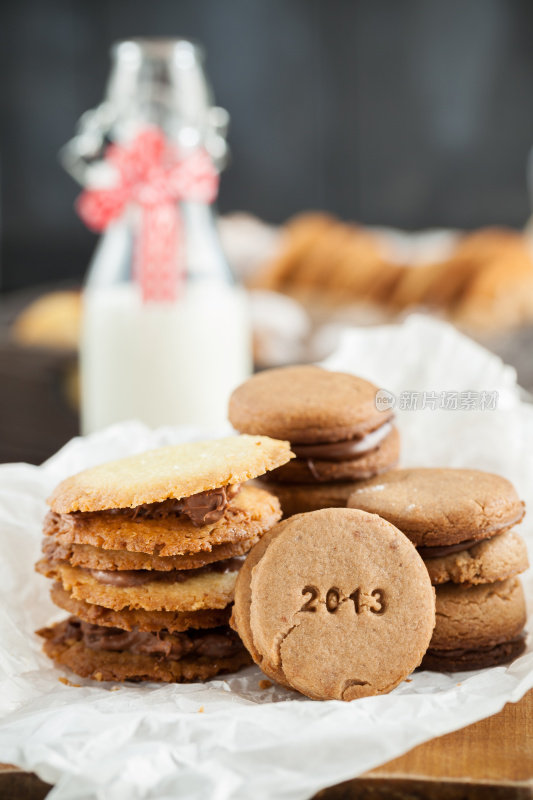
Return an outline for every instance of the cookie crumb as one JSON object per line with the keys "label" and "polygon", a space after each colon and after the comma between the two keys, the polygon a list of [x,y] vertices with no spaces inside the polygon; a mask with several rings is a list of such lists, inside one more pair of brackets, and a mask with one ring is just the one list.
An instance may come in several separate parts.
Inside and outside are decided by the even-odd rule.
{"label": "cookie crumb", "polygon": [[117,685],[110,687],[110,691],[117,691],[121,689],[122,687]]}
{"label": "cookie crumb", "polygon": [[204,713],[204,706],[202,706],[198,709],[198,713]]}
{"label": "cookie crumb", "polygon": [[93,677],[94,680],[101,681],[103,680],[103,676],[101,672],[96,672],[98,673],[94,673],[92,677]]}
{"label": "cookie crumb", "polygon": [[69,686],[77,688],[81,688],[81,684],[74,683],[65,677],[59,677],[58,680],[63,684],[67,686]]}
{"label": "cookie crumb", "polygon": [[266,679],[263,679],[259,681],[259,688],[263,690],[265,690],[269,688],[273,685],[271,681]]}
{"label": "cookie crumb", "polygon": [[411,678],[407,678],[406,677],[405,682],[412,682],[412,679]]}

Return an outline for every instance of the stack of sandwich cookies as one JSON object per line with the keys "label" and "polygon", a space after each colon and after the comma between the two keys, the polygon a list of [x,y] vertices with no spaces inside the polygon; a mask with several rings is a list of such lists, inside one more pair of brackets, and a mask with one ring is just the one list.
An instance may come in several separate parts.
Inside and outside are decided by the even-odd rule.
{"label": "stack of sandwich cookies", "polygon": [[231,624],[238,632],[254,660],[269,677],[312,698],[349,700],[391,691],[419,665],[430,641],[435,622],[434,591],[422,560],[409,540],[393,526],[375,515],[349,509],[330,508],[291,517],[275,527],[252,549],[237,579]]}
{"label": "stack of sandwich cookies", "polygon": [[399,435],[393,424],[392,410],[381,411],[376,408],[376,386],[353,375],[328,371],[314,366],[297,366],[265,371],[254,376],[235,390],[230,400],[229,419],[235,429],[242,433],[266,435],[289,440],[296,458],[268,476],[268,486],[279,498],[285,516],[335,506],[345,506],[356,482],[385,472],[396,464],[399,456]]}
{"label": "stack of sandwich cookies", "polygon": [[525,542],[513,527],[523,519],[524,507],[512,485],[500,476],[474,470],[421,468],[395,471],[361,484],[350,497],[348,506],[379,514],[402,530],[414,543],[424,561],[432,582],[436,587],[437,622],[430,646],[423,662],[423,667],[448,671],[475,669],[509,662],[522,653],[525,647],[526,610],[523,590],[517,575],[529,568]]}
{"label": "stack of sandwich cookies", "polygon": [[264,437],[243,436],[164,448],[89,469],[61,483],[49,500],[51,508],[45,522],[44,556],[36,569],[56,581],[52,589],[52,601],[74,615],[63,622],[38,632],[45,638],[45,652],[58,663],[83,676],[103,680],[136,680],[187,681],[206,679],[222,671],[232,671],[249,662],[249,656],[228,624],[236,577],[247,552],[282,516],[277,498],[260,488],[241,484],[287,462],[291,456],[289,444]]}

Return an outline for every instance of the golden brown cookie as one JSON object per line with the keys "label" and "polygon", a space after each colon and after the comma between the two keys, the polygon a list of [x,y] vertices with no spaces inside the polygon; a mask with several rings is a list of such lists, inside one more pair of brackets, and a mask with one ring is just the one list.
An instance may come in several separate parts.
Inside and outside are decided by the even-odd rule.
{"label": "golden brown cookie", "polygon": [[526,611],[524,593],[519,579],[511,578],[504,581],[474,586],[448,583],[436,588],[436,624],[432,639],[422,665],[424,668],[451,671],[475,669],[509,662],[522,653],[525,647],[523,629],[526,622]]}
{"label": "golden brown cookie", "polygon": [[498,666],[510,663],[520,656],[526,649],[526,636],[524,632],[509,640],[494,645],[472,649],[459,648],[451,650],[428,649],[422,661],[421,668],[434,671],[454,672],[484,669],[493,666]]}
{"label": "golden brown cookie", "polygon": [[525,599],[521,583],[517,577],[488,584],[473,586],[449,583],[436,587],[436,623],[430,646],[433,649],[455,649],[459,647],[470,649],[491,646],[510,639],[521,633],[526,621]]}
{"label": "golden brown cookie", "polygon": [[274,496],[257,488],[245,486],[231,501],[221,520],[198,527],[183,515],[163,519],[132,518],[104,512],[81,514],[57,514],[50,512],[45,523],[44,533],[51,535],[61,544],[88,544],[98,548],[145,553],[165,557],[211,551],[213,547],[225,543],[246,542],[267,530],[281,517],[279,503]]}
{"label": "golden brown cookie", "polygon": [[[293,512],[317,508],[319,491],[310,506],[302,496],[301,484],[315,485],[341,483],[369,478],[392,468],[397,463],[399,455],[399,436],[391,421],[392,411],[379,411],[376,406],[377,387],[367,381],[349,374],[328,371],[314,366],[296,366],[265,371],[256,375],[235,390],[230,400],[229,417],[235,428],[241,431],[285,432],[296,458],[291,462],[271,471],[267,478],[279,486],[285,483],[301,485],[294,488],[295,499],[291,501],[289,492],[283,492],[286,506]],[[332,506],[326,497],[325,506]],[[336,498],[340,495],[332,488]]]}
{"label": "golden brown cookie", "polygon": [[[335,272],[352,236],[352,231],[348,226],[333,221],[325,228],[322,236],[311,239],[304,258],[300,258],[294,265],[290,279],[291,286],[317,289],[324,286],[331,274]],[[329,274],[324,269],[325,262],[329,262],[330,268]]]}
{"label": "golden brown cookie", "polygon": [[419,468],[392,471],[363,483],[357,487],[348,502],[349,507],[356,508],[378,514],[401,530],[418,546],[441,546],[464,542],[483,539],[504,531],[521,521],[524,514],[524,506],[511,483],[501,476],[476,470],[445,468]]}
{"label": "golden brown cookie", "polygon": [[291,457],[289,443],[262,436],[238,436],[200,442],[193,442],[161,448],[100,465],[82,472],[63,481],[52,494],[48,501],[53,511],[63,514],[79,511],[90,512],[119,508],[133,508],[144,504],[159,503],[171,498],[179,499],[221,487],[238,484],[262,474],[287,462]]}
{"label": "golden brown cookie", "polygon": [[455,307],[453,317],[461,326],[478,332],[496,331],[509,327],[517,327],[521,324],[530,322],[533,317],[533,263],[530,248],[524,236],[524,248],[522,254],[503,257],[496,256],[487,262],[471,282]]}
{"label": "golden brown cookie", "polygon": [[380,474],[391,469],[398,463],[400,448],[400,437],[396,428],[392,427],[390,431],[382,441],[378,447],[352,460],[334,461],[321,460],[316,458],[302,458],[298,457],[285,465],[271,472],[272,480],[278,483],[307,483],[313,485],[338,481],[343,482],[361,480]]}
{"label": "golden brown cookie", "polygon": [[234,588],[238,570],[234,569],[224,572],[206,569],[192,570],[183,581],[156,580],[156,571],[153,579],[140,585],[122,586],[105,583],[93,575],[91,570],[87,570],[64,563],[55,563],[42,559],[36,566],[37,570],[46,576],[60,582],[65,590],[70,591],[72,598],[119,611],[123,609],[140,609],[148,611],[190,611],[225,608],[233,599]]}
{"label": "golden brown cookie", "polygon": [[282,514],[285,518],[302,513],[332,507],[346,507],[348,499],[358,484],[356,481],[320,483],[314,484],[280,483],[273,481],[265,481],[255,480],[254,485],[265,488],[277,497],[281,505]]}
{"label": "golden brown cookie", "polygon": [[292,456],[288,443],[261,437],[243,436],[160,449],[91,469],[64,481],[53,493],[44,526],[44,558],[35,566],[38,571],[57,582],[51,592],[54,602],[77,616],[67,622],[41,632],[46,639],[45,652],[58,663],[68,666],[79,674],[101,680],[203,680],[222,671],[234,670],[250,660],[240,641],[228,627],[212,629],[228,621],[236,578],[245,554],[282,515],[278,499],[258,487],[241,486],[241,482],[286,462]]}
{"label": "golden brown cookie", "polygon": [[447,265],[440,263],[429,263],[416,265],[404,265],[401,269],[397,282],[387,299],[388,304],[394,309],[402,309],[414,306],[425,305],[427,296],[431,293],[435,284],[441,285],[442,277]]}
{"label": "golden brown cookie", "polygon": [[[107,550],[87,544],[60,542],[54,537],[46,537],[43,542],[43,552],[48,560],[69,562],[73,566],[99,570],[155,570],[159,571],[184,570],[199,568],[218,561],[245,555],[260,538],[260,533],[256,533],[240,540],[216,545],[209,551],[166,557],[124,550]],[[272,525],[277,520],[272,519]]]}
{"label": "golden brown cookie", "polygon": [[51,589],[51,600],[59,607],[82,620],[97,625],[107,627],[115,627],[125,630],[130,631],[136,628],[144,632],[156,632],[162,630],[166,630],[170,632],[181,632],[191,628],[196,629],[211,628],[228,624],[231,610],[231,606],[221,609],[205,609],[194,611],[152,611],[125,609],[118,611],[76,599],[57,582]]}
{"label": "golden brown cookie", "polygon": [[229,420],[236,429],[242,432],[261,431],[263,435],[286,439],[294,443],[336,442],[356,438],[376,429],[393,416],[391,411],[377,411],[375,400],[377,387],[367,381],[352,375],[325,370],[319,367],[305,365],[268,370],[258,373],[235,390],[231,397],[229,407]]}
{"label": "golden brown cookie", "polygon": [[268,263],[259,273],[252,282],[252,288],[259,288],[280,291],[291,285],[294,281],[294,274],[298,271],[302,259],[306,259],[323,237],[323,232],[335,226],[335,219],[328,214],[314,212],[299,215],[293,218],[284,228],[280,251],[275,260]]}
{"label": "golden brown cookie", "polygon": [[23,309],[16,318],[11,329],[11,337],[18,344],[24,346],[46,348],[55,348],[74,351],[79,347],[79,341],[81,314],[81,292],[72,290],[64,290],[44,294],[40,296]]}
{"label": "golden brown cookie", "polygon": [[383,260],[379,241],[373,234],[361,226],[353,224],[347,226],[340,224],[347,232],[346,244],[337,259],[333,269],[327,257],[323,258],[323,288],[331,293],[331,299],[344,305],[346,302],[371,299],[374,288],[380,279],[385,275],[387,281],[389,277],[388,264]]}
{"label": "golden brown cookie", "polygon": [[[351,699],[390,691],[419,664],[430,640],[434,624],[434,592],[424,565],[412,544],[393,526],[376,516],[348,509],[331,508],[291,517],[269,533],[267,542],[257,544],[248,557],[252,562],[250,589],[245,588],[251,570],[243,571],[238,580],[232,620],[245,641],[252,639],[252,657],[260,657],[260,666],[269,674],[282,673],[284,683],[315,699]],[[265,549],[256,564],[255,548]],[[249,626],[242,622],[249,613]]]}
{"label": "golden brown cookie", "polygon": [[469,548],[431,558],[423,558],[433,585],[449,582],[458,583],[483,584],[504,580],[524,572],[529,566],[526,544],[520,535],[514,530],[509,530],[490,538],[478,541]]}
{"label": "golden brown cookie", "polygon": [[[232,672],[252,662],[249,655],[238,639],[233,638],[229,629],[218,629],[196,633],[195,637],[185,634],[135,634],[109,628],[102,629],[102,647],[95,647],[95,640],[98,636],[97,626],[88,626],[89,630],[84,631],[85,624],[71,617],[63,622],[36,632],[45,639],[44,651],[58,666],[67,667],[78,675],[100,681],[136,681],[185,682],[204,681],[222,672]],[[155,655],[150,652],[152,648],[140,637],[153,637],[155,641]],[[120,639],[124,638],[124,646],[130,646],[128,640],[133,640],[135,650],[121,649]]]}

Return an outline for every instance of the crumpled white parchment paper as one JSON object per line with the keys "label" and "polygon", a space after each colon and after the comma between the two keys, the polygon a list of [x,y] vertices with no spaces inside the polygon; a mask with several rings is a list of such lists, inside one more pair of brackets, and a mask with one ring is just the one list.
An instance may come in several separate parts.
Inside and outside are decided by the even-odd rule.
{"label": "crumpled white parchment paper", "polygon": [[[61,674],[40,651],[40,642],[32,632],[52,619],[64,616],[48,599],[49,582],[32,571],[39,555],[46,496],[60,479],[87,466],[163,444],[212,434],[184,429],[152,431],[132,421],[84,439],[75,439],[41,467],[20,464],[0,466],[0,761],[17,764],[56,785],[50,796],[54,800],[181,798],[193,800],[242,800],[270,798],[304,800],[320,789],[355,776],[401,754],[425,740],[459,728],[499,711],[508,702],[517,702],[533,684],[533,647],[510,666],[460,674],[416,673],[389,695],[351,702],[314,702],[279,688],[259,689],[260,671],[253,666],[231,678],[187,686],[97,684],[68,675],[80,688],[61,684]],[[366,329],[347,329],[327,366],[364,375],[394,393],[399,404],[402,392],[499,392],[498,410],[398,410],[403,465],[462,465],[499,472],[511,479],[533,510],[533,408],[521,401],[513,370],[448,326],[417,315],[401,325]],[[533,514],[521,526],[521,532],[531,543]],[[533,582],[528,572],[523,579],[530,604],[533,597]]]}

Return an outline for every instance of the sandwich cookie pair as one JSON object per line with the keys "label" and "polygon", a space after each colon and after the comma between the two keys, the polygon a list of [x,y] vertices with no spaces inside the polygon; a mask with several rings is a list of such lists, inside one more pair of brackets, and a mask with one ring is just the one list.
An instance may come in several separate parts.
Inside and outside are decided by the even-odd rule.
{"label": "sandwich cookie pair", "polygon": [[381,411],[376,408],[377,387],[367,381],[352,375],[328,371],[315,366],[297,366],[264,371],[254,376],[234,391],[229,403],[229,419],[236,430],[242,433],[270,436],[289,440],[296,458],[268,476],[268,488],[279,497],[284,516],[335,506],[344,507],[357,482],[387,471],[397,463],[399,455],[399,434],[393,423],[392,410]]}
{"label": "sandwich cookie pair", "polygon": [[206,679],[224,671],[233,671],[250,662],[248,654],[228,624],[236,579],[246,553],[282,516],[277,498],[262,489],[241,484],[287,462],[291,456],[289,444],[264,437],[241,436],[158,449],[89,469],[62,482],[51,496],[44,528],[43,556],[36,569],[55,581],[51,592],[54,603],[72,614],[67,620],[37,632],[45,639],[44,652],[57,663],[83,676],[101,680],[197,681]]}
{"label": "sandwich cookie pair", "polygon": [[476,470],[419,468],[394,471],[360,485],[350,497],[348,506],[378,514],[402,530],[413,542],[424,561],[432,582],[436,587],[436,627],[422,666],[431,669],[455,671],[481,668],[510,662],[525,650],[526,609],[523,589],[517,576],[529,567],[525,542],[513,527],[523,519],[524,507],[512,485],[504,477]]}
{"label": "sandwich cookie pair", "polygon": [[375,515],[346,508],[329,508],[293,516],[278,524],[254,546],[238,576],[231,624],[239,634],[254,660],[269,677],[314,699],[350,700],[391,691],[420,664],[431,638],[435,622],[434,590],[423,562],[412,543],[394,526]]}

